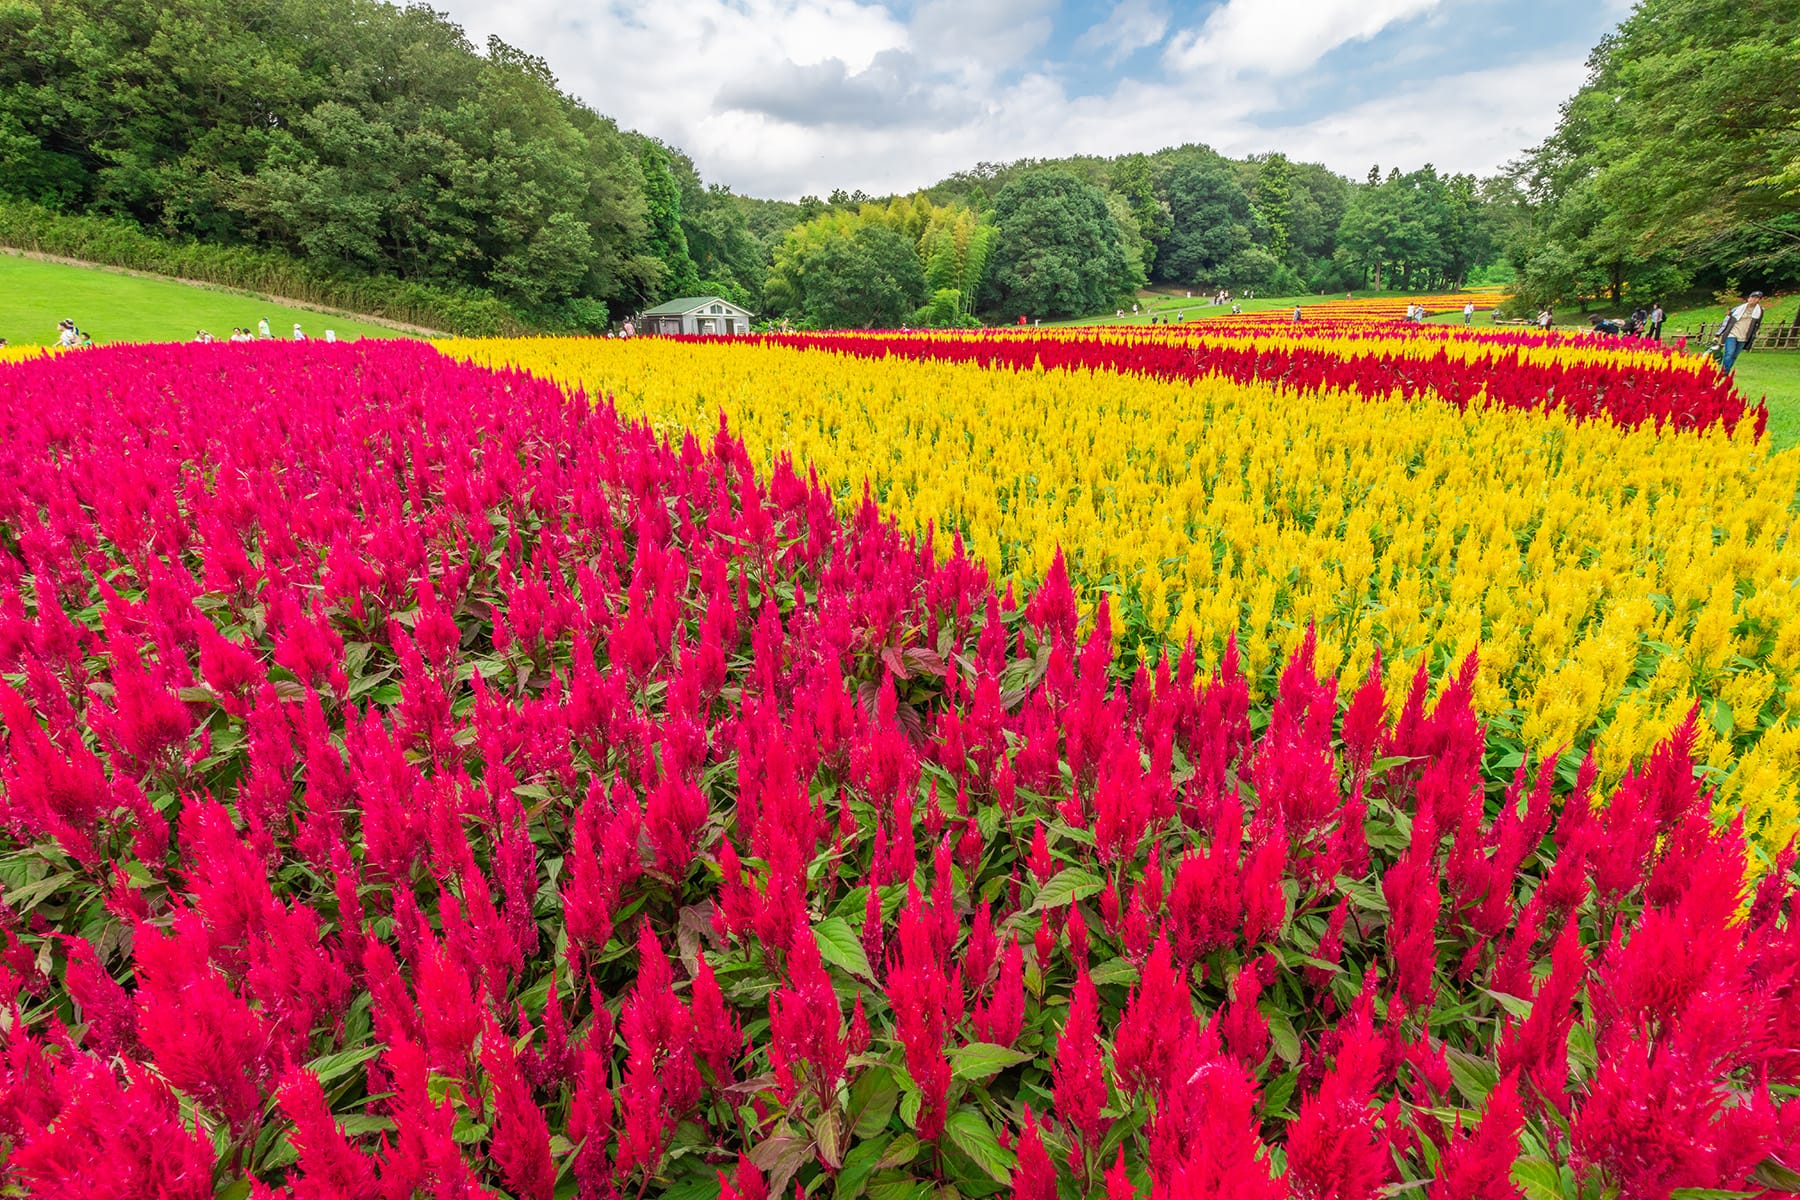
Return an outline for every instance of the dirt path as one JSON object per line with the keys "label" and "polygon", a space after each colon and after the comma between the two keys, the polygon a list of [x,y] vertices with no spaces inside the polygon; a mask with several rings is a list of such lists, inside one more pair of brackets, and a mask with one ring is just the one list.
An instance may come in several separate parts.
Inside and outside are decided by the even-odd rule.
{"label": "dirt path", "polygon": [[278,295],[205,281],[165,275],[102,264],[65,256],[1,245],[0,253],[22,258],[83,268],[138,278],[172,282],[228,294],[249,297],[286,307],[328,315],[346,317],[375,325],[428,338],[441,338],[451,336],[445,332],[365,313],[331,307]]}

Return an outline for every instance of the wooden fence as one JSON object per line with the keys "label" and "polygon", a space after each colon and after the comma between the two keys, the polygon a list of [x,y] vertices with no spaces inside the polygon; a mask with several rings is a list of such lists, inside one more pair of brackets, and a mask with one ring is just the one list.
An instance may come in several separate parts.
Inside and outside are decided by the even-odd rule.
{"label": "wooden fence", "polygon": [[[1785,325],[1776,326],[1766,323],[1758,332],[1753,345],[1753,350],[1773,349],[1800,349],[1800,312],[1793,321]],[[1687,335],[1691,346],[1697,344],[1701,349],[1709,344],[1718,327],[1716,323],[1693,326]]]}

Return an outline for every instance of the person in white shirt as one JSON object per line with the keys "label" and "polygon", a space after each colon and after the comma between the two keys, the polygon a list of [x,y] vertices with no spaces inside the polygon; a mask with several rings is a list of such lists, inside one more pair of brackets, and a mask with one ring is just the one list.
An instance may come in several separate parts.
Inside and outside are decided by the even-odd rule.
{"label": "person in white shirt", "polygon": [[298,342],[305,341],[306,339],[301,327],[300,323],[295,323],[293,327],[293,341]]}
{"label": "person in white shirt", "polygon": [[76,344],[78,334],[74,322],[70,319],[65,319],[59,322],[59,329],[58,346],[67,348]]}
{"label": "person in white shirt", "polygon": [[328,343],[335,343],[337,339],[334,329],[326,329],[324,336],[324,340]]}
{"label": "person in white shirt", "polygon": [[1760,291],[1752,291],[1744,302],[1731,310],[1715,335],[1722,339],[1723,349],[1720,365],[1725,374],[1731,373],[1740,354],[1751,348],[1764,314],[1761,302],[1763,295]]}
{"label": "person in white shirt", "polygon": [[1472,324],[1472,320],[1475,310],[1475,305],[1471,301],[1466,303],[1463,312],[1465,326]]}
{"label": "person in white shirt", "polygon": [[257,336],[262,339],[268,339],[272,338],[272,334],[269,322],[266,317],[259,320]]}

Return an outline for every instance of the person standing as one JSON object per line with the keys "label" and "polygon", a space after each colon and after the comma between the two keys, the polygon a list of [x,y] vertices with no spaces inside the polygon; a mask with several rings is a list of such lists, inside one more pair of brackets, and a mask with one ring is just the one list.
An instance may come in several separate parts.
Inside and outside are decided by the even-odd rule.
{"label": "person standing", "polygon": [[1751,349],[1763,316],[1761,301],[1763,294],[1759,291],[1752,291],[1746,300],[1728,313],[1717,332],[1724,345],[1720,362],[1721,368],[1727,374],[1732,372],[1738,357],[1743,351]]}
{"label": "person standing", "polygon": [[627,318],[623,324],[621,332],[623,337],[630,338],[635,336],[635,327],[633,321]]}
{"label": "person standing", "polygon": [[1467,301],[1463,310],[1464,322],[1465,326],[1471,325],[1475,309],[1474,301]]}
{"label": "person standing", "polygon": [[296,342],[301,342],[306,340],[300,323],[295,323],[293,327],[293,340]]}
{"label": "person standing", "polygon": [[1537,324],[1541,331],[1549,331],[1552,325],[1553,317],[1551,310],[1547,307],[1540,311],[1537,318]]}
{"label": "person standing", "polygon": [[77,340],[77,332],[73,319],[63,319],[58,326],[59,330],[58,345],[65,348],[75,345]]}
{"label": "person standing", "polygon": [[264,317],[259,320],[257,328],[258,332],[257,336],[261,339],[272,339],[271,327],[267,318]]}
{"label": "person standing", "polygon": [[1652,308],[1649,314],[1646,336],[1651,339],[1660,342],[1664,323],[1666,319],[1666,313],[1661,303],[1657,302]]}

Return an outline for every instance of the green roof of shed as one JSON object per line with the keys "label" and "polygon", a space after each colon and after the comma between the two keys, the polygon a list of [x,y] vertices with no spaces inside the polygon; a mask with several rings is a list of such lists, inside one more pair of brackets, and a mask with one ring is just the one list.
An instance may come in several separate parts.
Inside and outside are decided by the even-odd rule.
{"label": "green roof of shed", "polygon": [[736,312],[749,312],[721,296],[709,296],[674,299],[644,311],[643,316],[670,315],[684,315],[705,306],[716,303],[730,305]]}

